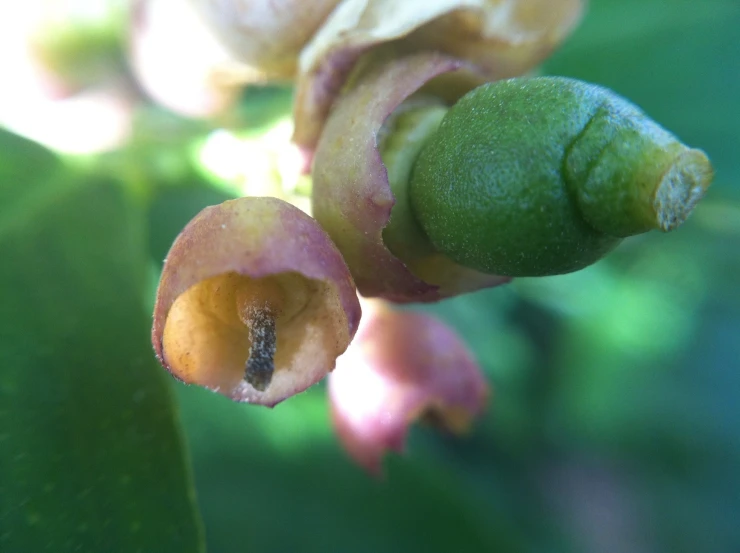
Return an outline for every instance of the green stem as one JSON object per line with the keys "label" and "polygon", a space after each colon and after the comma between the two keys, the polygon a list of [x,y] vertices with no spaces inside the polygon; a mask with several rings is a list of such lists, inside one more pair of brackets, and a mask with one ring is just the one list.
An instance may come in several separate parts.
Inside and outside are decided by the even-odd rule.
{"label": "green stem", "polygon": [[712,178],[712,170],[707,157],[701,150],[689,149],[680,154],[664,175],[654,196],[653,205],[660,229],[666,232],[673,230],[684,222],[702,197]]}
{"label": "green stem", "polygon": [[610,236],[626,237],[656,229],[670,231],[684,222],[711,182],[712,170],[704,152],[691,149],[678,142],[675,137],[636,109],[627,112],[622,108],[621,119],[614,116],[614,105],[606,104],[594,112],[582,131],[566,150],[564,173],[569,192],[575,199],[584,218],[592,227]]}

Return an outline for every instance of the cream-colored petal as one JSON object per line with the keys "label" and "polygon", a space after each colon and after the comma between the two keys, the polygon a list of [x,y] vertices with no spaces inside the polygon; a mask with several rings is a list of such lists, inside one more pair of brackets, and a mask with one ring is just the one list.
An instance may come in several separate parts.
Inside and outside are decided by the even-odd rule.
{"label": "cream-colored petal", "polygon": [[179,0],[140,0],[133,4],[130,24],[128,30],[129,60],[135,76],[141,86],[154,101],[175,112],[190,117],[211,117],[226,110],[238,98],[238,89],[231,77],[225,77],[235,65],[234,61],[190,5]]}
{"label": "cream-colored petal", "polygon": [[222,41],[239,60],[255,70],[255,75],[259,75],[264,79],[290,79],[294,77],[299,52],[317,30],[340,0],[191,0]]}
{"label": "cream-colored petal", "polygon": [[572,30],[580,19],[586,0],[417,0],[400,2],[396,0],[343,0],[303,50],[300,57],[295,110],[296,124],[295,141],[305,147],[314,147],[332,103],[358,59],[369,50],[385,44],[390,44],[401,53],[429,50],[445,53],[479,66],[491,80],[522,74],[541,62]]}

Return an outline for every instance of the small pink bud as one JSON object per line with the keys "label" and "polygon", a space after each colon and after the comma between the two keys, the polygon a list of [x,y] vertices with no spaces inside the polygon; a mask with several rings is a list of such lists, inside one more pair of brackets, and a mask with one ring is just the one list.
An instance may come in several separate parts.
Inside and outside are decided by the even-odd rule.
{"label": "small pink bud", "polygon": [[452,329],[436,319],[424,314],[393,310],[380,300],[370,300],[363,303],[363,320],[352,346],[337,361],[337,369],[329,376],[329,390],[332,419],[342,445],[356,462],[375,475],[380,474],[385,450],[403,452],[408,427],[417,419],[426,419],[455,434],[467,431],[473,419],[483,412],[490,390],[471,353]]}

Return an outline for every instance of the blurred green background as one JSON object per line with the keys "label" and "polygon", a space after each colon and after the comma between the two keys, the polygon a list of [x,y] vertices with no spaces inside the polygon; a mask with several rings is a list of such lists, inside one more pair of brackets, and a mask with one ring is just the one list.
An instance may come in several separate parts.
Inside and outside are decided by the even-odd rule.
{"label": "blurred green background", "polygon": [[[210,552],[426,552],[740,552],[740,59],[740,2],[736,0],[594,0],[580,29],[544,66],[544,72],[594,81],[628,97],[688,144],[706,150],[717,169],[715,184],[687,224],[676,232],[630,239],[606,260],[577,274],[543,279],[521,279],[508,286],[420,308],[439,315],[462,332],[496,390],[488,412],[466,438],[451,438],[424,427],[413,428],[405,457],[389,456],[383,481],[370,479],[343,454],[331,430],[323,383],[273,409],[231,403],[221,396],[175,383],[155,363],[148,340],[151,303],[162,259],[177,232],[201,208],[280,177],[266,160],[280,160],[274,143],[286,142],[290,90],[269,88],[246,90],[224,124],[183,119],[151,104],[138,102],[130,112],[133,130],[124,144],[104,154],[57,155],[5,131],[0,132],[0,551],[199,551],[203,538]],[[114,46],[99,50],[111,60],[124,59],[119,27],[113,27]],[[229,166],[229,151],[242,159]]]}

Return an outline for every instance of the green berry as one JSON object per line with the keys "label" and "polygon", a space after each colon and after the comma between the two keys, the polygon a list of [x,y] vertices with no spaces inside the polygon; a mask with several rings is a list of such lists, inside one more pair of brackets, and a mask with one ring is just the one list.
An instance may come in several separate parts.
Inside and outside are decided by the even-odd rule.
{"label": "green berry", "polygon": [[511,276],[540,276],[572,272],[596,262],[626,237],[653,229],[672,230],[684,221],[711,182],[712,168],[703,152],[688,148],[630,103],[604,88],[565,78],[541,77],[513,79],[490,83],[470,92],[448,111],[434,136],[427,141],[414,166],[410,184],[410,199],[415,216],[434,247],[459,264],[487,273]]}

